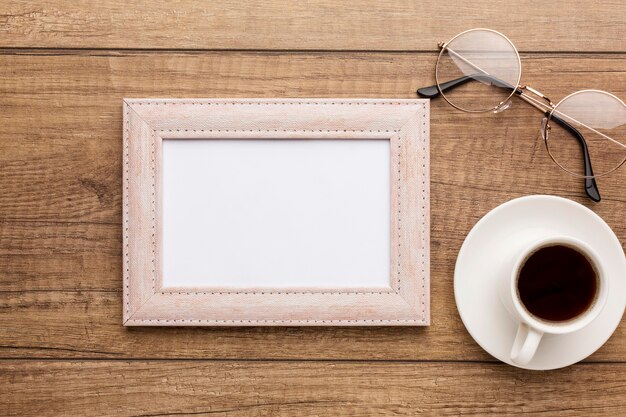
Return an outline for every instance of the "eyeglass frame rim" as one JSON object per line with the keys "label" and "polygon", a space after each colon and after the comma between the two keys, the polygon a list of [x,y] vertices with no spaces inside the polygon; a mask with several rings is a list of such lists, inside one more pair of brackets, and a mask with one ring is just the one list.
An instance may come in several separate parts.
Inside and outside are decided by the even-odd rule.
{"label": "eyeglass frame rim", "polygon": [[[438,45],[440,49],[435,68],[435,79],[437,88],[440,94],[447,103],[458,110],[469,113],[487,113],[496,111],[510,100],[516,94],[516,89],[522,87],[520,84],[521,80],[522,72],[521,58],[517,49],[511,40],[507,36],[500,32],[492,29],[480,27],[482,28],[474,28],[463,31],[459,33],[447,41]],[[441,89],[437,69],[439,65],[441,58],[446,50],[448,45],[453,41],[459,37],[470,32],[474,32],[476,31],[485,31],[497,34],[504,38],[512,47],[517,59],[519,71],[518,72],[518,78],[511,94],[495,106],[485,110],[471,110],[465,109],[455,104],[449,100]]]}
{"label": "eyeglass frame rim", "polygon": [[[626,158],[623,159],[622,162],[609,171],[598,174],[592,176],[581,175],[570,170],[561,165],[551,153],[549,145],[549,138],[550,122],[553,118],[553,114],[562,103],[573,96],[583,93],[591,92],[605,94],[614,98],[626,108],[626,103],[614,94],[604,90],[594,89],[583,89],[571,93],[562,99],[557,103],[552,105],[552,109],[548,115],[544,116],[546,123],[540,128],[546,149],[548,154],[552,160],[558,167],[575,177],[586,179],[603,177],[614,172],[626,163]],[[617,140],[616,143],[620,143]]]}

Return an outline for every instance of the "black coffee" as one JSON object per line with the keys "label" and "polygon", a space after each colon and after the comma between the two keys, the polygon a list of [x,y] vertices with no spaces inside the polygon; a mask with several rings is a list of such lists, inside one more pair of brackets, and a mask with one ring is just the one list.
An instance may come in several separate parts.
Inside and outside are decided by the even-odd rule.
{"label": "black coffee", "polygon": [[548,321],[564,321],[572,319],[587,311],[591,306],[596,296],[598,278],[595,269],[585,255],[570,247],[562,245],[555,245],[541,248],[532,254],[524,263],[519,273],[517,286],[522,303],[531,314]]}

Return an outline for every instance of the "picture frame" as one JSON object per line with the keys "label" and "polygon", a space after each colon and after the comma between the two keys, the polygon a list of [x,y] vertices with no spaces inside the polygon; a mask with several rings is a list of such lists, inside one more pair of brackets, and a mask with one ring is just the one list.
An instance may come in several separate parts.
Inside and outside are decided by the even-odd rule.
{"label": "picture frame", "polygon": [[[417,99],[123,99],[123,325],[128,326],[377,326],[388,325],[417,326],[430,324],[429,285],[429,230],[430,226],[429,187],[429,101]],[[389,141],[389,216],[390,244],[389,285],[384,287],[322,288],[269,288],[265,287],[233,288],[225,286],[172,287],[163,285],[163,142],[178,139],[295,140],[362,140],[377,139]]]}

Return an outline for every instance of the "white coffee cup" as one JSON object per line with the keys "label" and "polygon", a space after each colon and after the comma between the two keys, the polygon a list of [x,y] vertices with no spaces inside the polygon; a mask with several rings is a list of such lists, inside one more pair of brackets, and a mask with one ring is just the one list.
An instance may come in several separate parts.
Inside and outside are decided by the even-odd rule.
{"label": "white coffee cup", "polygon": [[[546,334],[560,335],[575,332],[590,324],[599,314],[606,303],[608,295],[608,283],[603,266],[597,253],[587,244],[577,239],[567,236],[552,236],[534,242],[526,247],[516,258],[511,274],[502,278],[500,290],[500,298],[507,309],[519,323],[517,333],[512,346],[510,357],[513,362],[519,365],[524,365],[529,363],[535,354],[542,338]],[[597,285],[595,298],[590,307],[584,312],[569,320],[561,322],[548,321],[540,318],[529,312],[521,301],[518,289],[518,280],[521,269],[532,254],[542,248],[557,245],[561,245],[572,248],[584,255],[594,268],[597,276]]]}

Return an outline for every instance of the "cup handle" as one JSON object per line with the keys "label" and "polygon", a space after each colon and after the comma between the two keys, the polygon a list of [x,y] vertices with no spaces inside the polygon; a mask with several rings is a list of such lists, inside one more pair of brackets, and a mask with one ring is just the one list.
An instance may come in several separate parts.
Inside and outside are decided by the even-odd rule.
{"label": "cup handle", "polygon": [[510,357],[512,361],[519,365],[527,365],[533,357],[543,336],[543,332],[536,330],[524,323],[520,323],[512,349]]}

